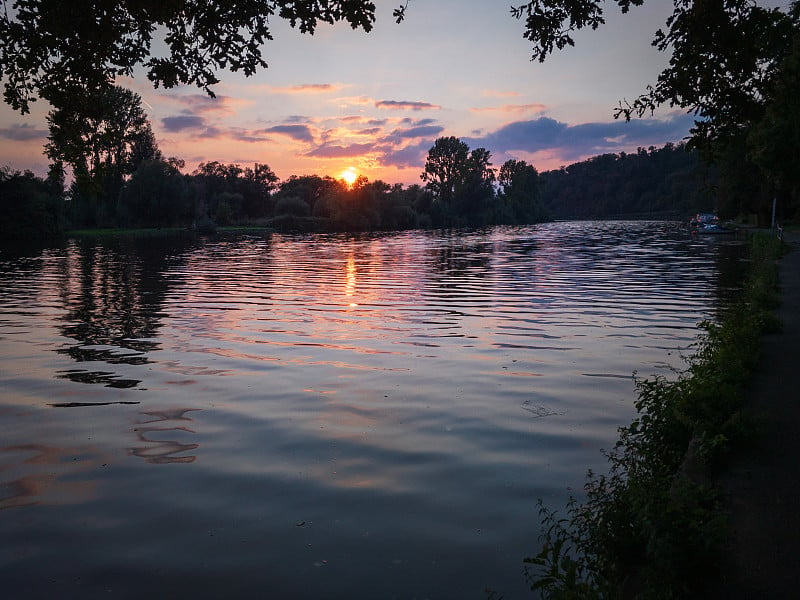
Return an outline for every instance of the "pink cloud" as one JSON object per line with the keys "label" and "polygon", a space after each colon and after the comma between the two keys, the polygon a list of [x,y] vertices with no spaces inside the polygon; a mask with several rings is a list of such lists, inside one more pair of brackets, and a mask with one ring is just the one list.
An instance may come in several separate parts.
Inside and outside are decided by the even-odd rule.
{"label": "pink cloud", "polygon": [[263,130],[264,133],[275,133],[285,135],[296,141],[307,142],[312,143],[314,140],[311,130],[308,125],[302,124],[288,124],[286,125],[278,125]]}
{"label": "pink cloud", "polygon": [[310,83],[308,84],[300,84],[292,86],[282,87],[270,87],[270,91],[274,93],[295,94],[318,94],[334,92],[338,91],[344,88],[345,86],[339,84],[321,83]]}
{"label": "pink cloud", "polygon": [[489,90],[483,90],[481,93],[482,96],[487,97],[517,97],[521,95],[517,92],[511,91]]}
{"label": "pink cloud", "polygon": [[176,104],[183,107],[182,113],[187,114],[199,114],[211,112],[219,112],[225,114],[231,114],[238,108],[244,106],[252,105],[253,101],[221,95],[215,97],[211,97],[205,94],[175,95],[163,94],[160,97],[169,103]]}
{"label": "pink cloud", "polygon": [[346,158],[357,157],[372,151],[375,145],[368,143],[359,144],[357,143],[346,146],[342,146],[331,144],[325,144],[307,153],[305,156],[321,158]]}
{"label": "pink cloud", "polygon": [[518,114],[532,112],[541,113],[547,110],[547,106],[540,103],[532,103],[528,104],[510,104],[499,106],[490,107],[472,108],[470,110],[477,113],[486,112],[498,112],[508,114]]}
{"label": "pink cloud", "polygon": [[413,101],[379,100],[375,102],[375,107],[380,109],[399,110],[411,110],[415,111],[424,110],[437,110],[442,108],[441,106],[432,104],[427,102]]}

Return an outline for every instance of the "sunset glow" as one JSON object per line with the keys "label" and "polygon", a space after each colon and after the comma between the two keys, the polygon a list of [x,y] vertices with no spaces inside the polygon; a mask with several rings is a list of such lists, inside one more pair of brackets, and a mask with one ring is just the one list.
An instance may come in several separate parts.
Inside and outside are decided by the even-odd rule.
{"label": "sunset glow", "polygon": [[[274,39],[262,48],[271,66],[250,77],[222,70],[212,98],[192,86],[153,89],[144,69],[135,69],[132,77],[119,77],[117,83],[140,94],[162,153],[185,160],[185,173],[192,173],[200,163],[214,161],[252,167],[255,163],[268,164],[282,181],[293,175],[331,176],[351,184],[359,177],[407,185],[419,183],[429,148],[439,136],[457,136],[471,147],[490,150],[495,168],[510,158],[532,162],[541,172],[607,152],[635,152],[637,148],[682,140],[693,123],[690,115],[660,110],[654,117],[627,122],[613,120],[613,109],[621,98],[639,95],[666,63],[666,57],[650,47],[651,36],[670,14],[672,3],[648,3],[626,16],[609,9],[606,26],[595,32],[584,31],[576,35],[576,47],[555,54],[545,63],[531,62],[529,43],[522,37],[524,25],[509,16],[507,9],[479,0],[413,3],[401,25],[393,24],[391,2],[377,10],[378,27],[366,36],[338,26],[322,28],[313,36],[303,35],[280,20],[274,24]],[[0,104],[0,164],[46,176],[49,161],[42,153],[48,135],[46,102],[37,102],[29,115],[21,115]],[[447,48],[446,67],[441,77],[428,77],[420,67]],[[629,56],[637,56],[622,69],[611,67]]]}
{"label": "sunset glow", "polygon": [[358,177],[358,173],[354,167],[349,167],[343,171],[339,174],[339,178],[345,181],[348,186],[352,186],[355,182]]}

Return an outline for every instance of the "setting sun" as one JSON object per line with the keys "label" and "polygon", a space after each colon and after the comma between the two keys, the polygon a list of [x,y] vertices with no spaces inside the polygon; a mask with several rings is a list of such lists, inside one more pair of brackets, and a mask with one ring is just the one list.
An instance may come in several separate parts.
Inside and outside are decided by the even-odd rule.
{"label": "setting sun", "polygon": [[354,167],[349,167],[340,173],[339,177],[346,182],[348,186],[352,186],[358,177],[358,173]]}

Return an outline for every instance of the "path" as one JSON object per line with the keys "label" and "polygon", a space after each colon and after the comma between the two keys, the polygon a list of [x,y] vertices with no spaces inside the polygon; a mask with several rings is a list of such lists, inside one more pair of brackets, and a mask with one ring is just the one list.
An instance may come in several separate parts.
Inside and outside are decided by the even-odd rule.
{"label": "path", "polygon": [[741,599],[776,599],[800,597],[800,233],[786,234],[791,250],[781,261],[780,272],[782,305],[776,313],[783,323],[783,332],[763,337],[761,365],[750,386],[746,410],[763,422],[763,432],[754,448],[735,460],[728,472],[718,478],[731,518],[731,532],[721,576],[722,580],[718,598]]}

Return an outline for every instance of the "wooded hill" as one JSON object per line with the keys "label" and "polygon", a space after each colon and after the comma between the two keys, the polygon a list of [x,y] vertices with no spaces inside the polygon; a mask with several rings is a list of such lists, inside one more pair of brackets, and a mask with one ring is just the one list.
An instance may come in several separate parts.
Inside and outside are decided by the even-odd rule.
{"label": "wooded hill", "polygon": [[640,149],[635,153],[603,154],[559,169],[540,173],[541,204],[553,219],[628,218],[685,218],[699,211],[712,211],[716,209],[713,193],[716,183],[715,173],[701,162],[697,152],[688,151],[684,145],[668,144],[661,148]]}

